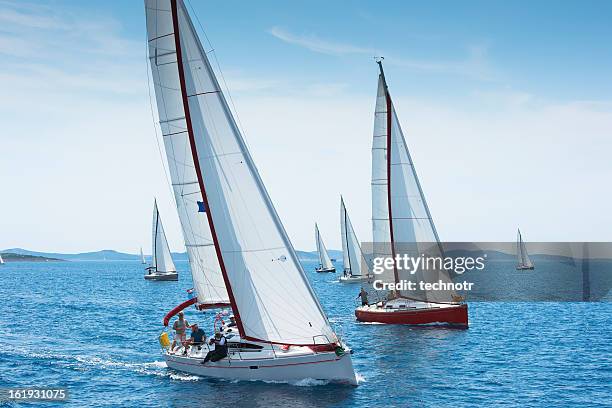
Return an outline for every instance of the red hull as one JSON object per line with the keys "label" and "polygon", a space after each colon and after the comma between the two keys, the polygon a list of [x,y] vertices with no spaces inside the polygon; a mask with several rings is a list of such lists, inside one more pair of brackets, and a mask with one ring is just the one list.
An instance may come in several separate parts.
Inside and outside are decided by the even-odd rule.
{"label": "red hull", "polygon": [[459,327],[468,328],[468,308],[466,303],[451,307],[413,310],[400,311],[378,312],[373,312],[356,309],[355,314],[358,321],[365,322],[373,322],[389,324],[406,324],[410,325],[433,324],[437,323],[444,324],[448,324]]}

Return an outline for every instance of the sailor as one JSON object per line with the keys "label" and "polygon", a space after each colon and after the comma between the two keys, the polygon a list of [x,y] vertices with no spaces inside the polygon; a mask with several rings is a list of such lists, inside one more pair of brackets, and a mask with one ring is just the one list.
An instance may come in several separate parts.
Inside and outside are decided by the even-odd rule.
{"label": "sailor", "polygon": [[205,333],[203,329],[199,328],[197,323],[190,326],[192,331],[191,332],[191,338],[186,341],[184,354],[187,354],[188,347],[191,345],[200,347],[204,342],[205,337],[206,337]]}
{"label": "sailor", "polygon": [[215,346],[214,349],[208,352],[202,364],[204,364],[210,361],[215,362],[220,360],[226,357],[228,349],[226,337],[220,332],[216,332],[214,338],[210,338],[209,344]]}
{"label": "sailor", "polygon": [[230,319],[229,323],[226,324],[225,327],[226,328],[236,327],[237,326],[235,317],[236,316],[232,315],[228,318]]}
{"label": "sailor", "polygon": [[366,306],[369,304],[368,299],[368,294],[364,287],[361,287],[361,289],[357,297],[357,298],[361,297],[361,302],[362,306]]}
{"label": "sailor", "polygon": [[184,313],[179,311],[178,315],[178,319],[174,322],[173,327],[175,334],[171,348],[171,351],[175,349],[177,338],[181,344],[184,345],[186,341],[186,328],[190,327],[189,323],[184,318]]}

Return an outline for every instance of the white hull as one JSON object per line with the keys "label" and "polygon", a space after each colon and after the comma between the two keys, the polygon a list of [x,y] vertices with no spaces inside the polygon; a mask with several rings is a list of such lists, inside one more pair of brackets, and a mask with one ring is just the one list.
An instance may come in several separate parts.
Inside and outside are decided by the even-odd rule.
{"label": "white hull", "polygon": [[199,376],[232,380],[293,382],[308,379],[321,380],[352,385],[357,385],[350,353],[339,356],[334,351],[314,352],[309,347],[293,346],[285,351],[276,346],[265,345],[262,350],[244,349],[235,351],[230,349],[228,356],[219,361],[201,364],[208,351],[207,346],[202,346],[200,350],[191,350],[187,355],[183,355],[182,348],[175,353],[165,352],[164,357],[168,367],[175,370]]}
{"label": "white hull", "polygon": [[318,273],[335,273],[336,271],[335,267],[331,267],[333,268],[317,268],[315,271]]}
{"label": "white hull", "polygon": [[144,276],[145,280],[166,281],[178,281],[178,273],[174,272],[175,273],[154,273],[148,274]]}
{"label": "white hull", "polygon": [[340,281],[344,283],[350,283],[367,282],[370,278],[366,275],[361,275],[355,276],[351,275],[345,276],[344,275],[340,277]]}

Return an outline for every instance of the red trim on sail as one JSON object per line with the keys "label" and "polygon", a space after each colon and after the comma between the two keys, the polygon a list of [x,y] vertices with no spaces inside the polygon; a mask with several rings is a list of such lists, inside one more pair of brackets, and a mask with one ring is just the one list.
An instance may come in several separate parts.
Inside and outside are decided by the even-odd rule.
{"label": "red trim on sail", "polygon": [[295,346],[318,347],[336,346],[339,344],[335,343],[328,343],[324,344],[316,343],[308,343],[298,344],[282,342],[277,342],[266,340],[260,339],[253,337],[245,335],[244,335],[240,337],[246,340],[264,343],[269,344],[280,345]]}
{"label": "red trim on sail", "polygon": [[217,308],[221,308],[229,306],[231,307],[231,304],[227,303],[212,303],[210,304],[200,304],[197,306],[198,310],[204,310]]}
{"label": "red trim on sail", "polygon": [[193,298],[188,300],[180,304],[175,307],[170,311],[167,313],[163,320],[163,324],[164,326],[168,326],[169,320],[178,313],[191,305],[196,303],[197,299],[198,298]]}
{"label": "red trim on sail", "polygon": [[216,253],[232,309],[235,316],[237,325],[240,333],[245,333],[240,317],[239,311],[235,300],[227,274],[215,229],[206,193],[198,157],[192,123],[190,114],[188,97],[185,78],[180,40],[180,34],[178,18],[177,0],[171,0],[171,6],[174,36],[177,59],[177,64],[185,116],[193,160],[203,200],[208,211],[205,212],[207,216]]}
{"label": "red trim on sail", "polygon": [[[399,277],[397,267],[395,263],[395,255],[394,237],[392,215],[391,188],[391,149],[392,143],[391,139],[392,125],[392,105],[390,96],[387,87],[386,81],[383,74],[381,73],[385,90],[387,117],[387,170],[387,192],[388,208],[389,224],[391,249],[393,260],[394,274],[395,282],[399,283]],[[382,65],[381,70],[382,72]]]}

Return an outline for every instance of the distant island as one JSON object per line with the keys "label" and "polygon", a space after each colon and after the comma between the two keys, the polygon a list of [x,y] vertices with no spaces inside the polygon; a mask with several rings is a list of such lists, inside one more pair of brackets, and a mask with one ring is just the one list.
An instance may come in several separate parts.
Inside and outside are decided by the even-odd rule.
{"label": "distant island", "polygon": [[0,254],[5,262],[59,262],[66,261],[63,259],[42,256],[38,256],[23,254],[7,252],[2,252]]}
{"label": "distant island", "polygon": [[[140,260],[140,255],[119,252],[114,250],[105,250],[70,254],[32,251],[21,248],[11,248],[0,251],[0,255],[8,262],[27,262],[68,261],[136,261]],[[318,261],[318,253],[315,251],[310,252],[297,250],[297,254],[300,261]],[[172,256],[175,261],[188,260],[186,252],[173,252]],[[342,259],[342,252],[338,250],[329,250],[328,252],[331,258]],[[151,255],[145,255],[146,260],[151,260]],[[11,256],[10,261],[7,257]]]}

